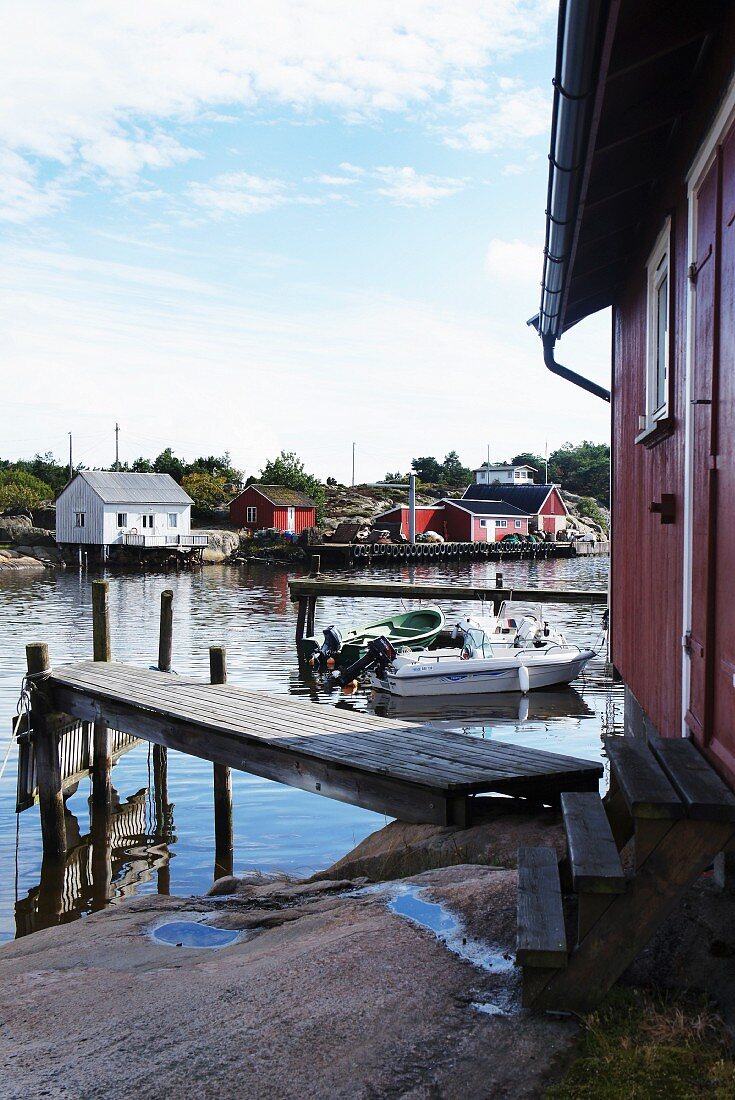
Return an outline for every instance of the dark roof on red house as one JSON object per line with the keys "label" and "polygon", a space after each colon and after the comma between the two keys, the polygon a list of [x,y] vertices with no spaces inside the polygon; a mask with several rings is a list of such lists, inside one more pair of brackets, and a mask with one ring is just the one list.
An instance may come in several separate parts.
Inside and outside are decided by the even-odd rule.
{"label": "dark roof on red house", "polygon": [[464,501],[474,501],[491,499],[504,501],[507,506],[513,506],[528,514],[537,514],[555,486],[549,484],[541,485],[483,485],[473,484],[468,487],[463,496]]}
{"label": "dark roof on red house", "polygon": [[[449,504],[475,515],[510,517],[521,517],[527,515],[527,511],[500,500],[465,499],[444,498],[442,501],[438,501],[436,505]],[[493,486],[488,488],[497,488]]]}
{"label": "dark roof on red house", "polygon": [[299,507],[316,508],[316,502],[305,494],[283,486],[252,482],[247,488],[255,489],[275,506],[280,507]]}

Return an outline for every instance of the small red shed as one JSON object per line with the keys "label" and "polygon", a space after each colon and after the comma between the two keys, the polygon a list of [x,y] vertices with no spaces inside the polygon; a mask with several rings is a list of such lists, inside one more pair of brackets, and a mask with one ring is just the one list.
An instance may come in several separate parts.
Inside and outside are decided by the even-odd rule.
{"label": "small red shed", "polygon": [[254,482],[245,488],[230,504],[230,520],[235,525],[252,531],[269,528],[276,528],[283,532],[301,533],[305,528],[316,525],[316,503],[309,497],[298,491],[278,485],[269,485]]}

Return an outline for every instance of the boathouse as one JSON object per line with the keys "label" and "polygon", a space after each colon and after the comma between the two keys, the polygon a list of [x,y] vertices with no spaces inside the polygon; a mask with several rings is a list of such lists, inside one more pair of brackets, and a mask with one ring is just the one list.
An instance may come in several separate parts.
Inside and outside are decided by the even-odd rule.
{"label": "boathouse", "polygon": [[242,491],[230,504],[230,517],[232,524],[252,531],[271,528],[284,532],[299,534],[306,528],[316,526],[316,502],[301,492],[279,485],[270,485],[253,482]]}
{"label": "boathouse", "polygon": [[[497,500],[469,500],[450,498],[444,498],[431,505],[416,508],[416,533],[434,531],[450,542],[496,542],[511,534],[527,535],[529,531],[529,518],[521,509]],[[409,533],[409,507],[404,505],[396,507],[377,516],[373,522],[378,528],[381,523],[400,523],[402,532],[406,538]]]}
{"label": "boathouse", "polygon": [[599,309],[613,307],[611,657],[626,686],[626,724],[629,733],[693,738],[713,767],[735,788],[735,618],[729,596],[735,567],[735,34],[735,6],[708,0],[698,3],[619,2],[562,7],[553,117],[543,288],[539,314],[533,320],[542,338],[546,366],[553,372],[609,401],[609,391],[558,363],[556,343],[565,331]]}
{"label": "boathouse", "polygon": [[90,547],[128,546],[142,549],[184,546],[207,546],[207,536],[191,535],[191,498],[169,474],[96,471],[83,470],[76,474],[60,493],[56,502],[56,540],[60,545]]}
{"label": "boathouse", "polygon": [[557,485],[552,484],[538,485],[530,483],[498,484],[488,485],[477,482],[469,486],[463,495],[463,502],[490,500],[501,501],[520,510],[529,516],[529,531],[556,533],[567,529],[569,512]]}

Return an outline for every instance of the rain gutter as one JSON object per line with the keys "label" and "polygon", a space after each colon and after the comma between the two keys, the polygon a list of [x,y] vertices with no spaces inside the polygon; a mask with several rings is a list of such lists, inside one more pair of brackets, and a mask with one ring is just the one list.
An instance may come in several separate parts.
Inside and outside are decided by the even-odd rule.
{"label": "rain gutter", "polygon": [[539,313],[528,322],[537,329],[543,343],[545,364],[550,371],[608,402],[611,398],[610,391],[560,364],[555,358],[555,344],[563,330],[563,308],[568,288],[592,127],[604,33],[607,26],[610,0],[560,0],[556,69],[551,130],[542,293]]}

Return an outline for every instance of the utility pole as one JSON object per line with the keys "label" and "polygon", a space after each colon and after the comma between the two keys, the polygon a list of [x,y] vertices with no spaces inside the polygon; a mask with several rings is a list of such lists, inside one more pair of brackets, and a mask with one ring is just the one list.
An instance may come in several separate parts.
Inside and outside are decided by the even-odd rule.
{"label": "utility pole", "polygon": [[409,540],[411,544],[415,544],[416,540],[416,473],[409,473]]}
{"label": "utility pole", "polygon": [[354,441],[352,444],[352,488],[355,484],[355,449],[356,445]]}
{"label": "utility pole", "polygon": [[72,431],[68,432],[69,438],[69,481],[71,481],[73,477],[73,468],[72,445]]}
{"label": "utility pole", "polygon": [[116,421],[115,428],[115,470],[119,472],[119,425]]}
{"label": "utility pole", "polygon": [[548,441],[545,441],[545,484],[548,484]]}

